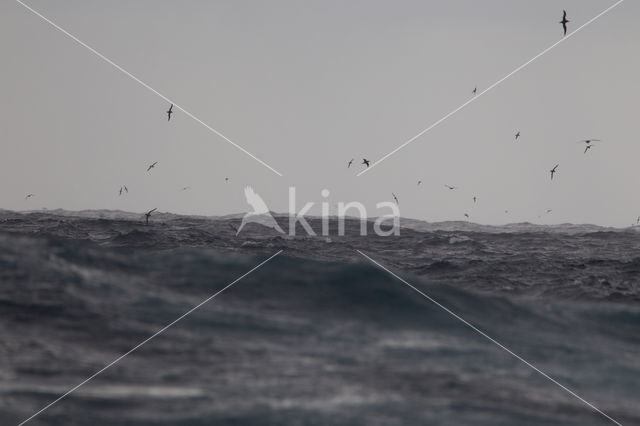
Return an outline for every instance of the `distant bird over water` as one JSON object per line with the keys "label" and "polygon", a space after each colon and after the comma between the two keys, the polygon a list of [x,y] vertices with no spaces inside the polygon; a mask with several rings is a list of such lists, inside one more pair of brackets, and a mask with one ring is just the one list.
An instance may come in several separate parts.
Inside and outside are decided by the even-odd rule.
{"label": "distant bird over water", "polygon": [[469,219],[469,215],[466,213],[464,213],[464,216],[468,219]]}
{"label": "distant bird over water", "polygon": [[589,145],[593,142],[598,142],[602,140],[596,139],[584,139],[586,140],[581,140],[577,142],[580,143],[587,143],[585,144]]}
{"label": "distant bird over water", "polygon": [[476,95],[477,93],[477,87],[474,87],[473,92],[472,90],[473,95]]}
{"label": "distant bird over water", "polygon": [[367,167],[367,169],[370,165],[370,161],[364,158],[363,159],[362,165],[363,164],[365,164]]}
{"label": "distant bird over water", "polygon": [[123,191],[123,187],[120,187],[119,192],[119,196],[121,196]]}
{"label": "distant bird over water", "polygon": [[520,136],[521,134],[519,130],[515,135],[515,140],[517,140]]}
{"label": "distant bird over water", "polygon": [[567,33],[567,23],[571,22],[567,19],[567,14],[566,10],[563,10],[563,16],[562,21],[558,22],[561,23],[563,25],[564,33],[565,37]]}
{"label": "distant bird over water", "polygon": [[148,167],[147,172],[148,172],[153,168],[155,167],[158,162],[157,161],[155,162]]}
{"label": "distant bird over water", "polygon": [[586,146],[584,152],[584,154],[586,154],[588,150],[592,148],[593,146],[594,145],[590,145],[590,144]]}
{"label": "distant bird over water", "polygon": [[398,204],[399,206],[399,202],[398,199],[394,193],[392,193],[392,195],[397,205]]}
{"label": "distant bird over water", "polygon": [[559,165],[560,164],[556,164],[550,171],[551,176],[551,180],[553,180],[554,174],[555,174],[557,169]]}
{"label": "distant bird over water", "polygon": [[31,194],[27,194],[25,197],[25,199],[28,199],[35,196],[35,194],[29,193]]}
{"label": "distant bird over water", "polygon": [[421,185],[422,181],[420,180],[418,180],[417,185]]}
{"label": "distant bird over water", "polygon": [[348,167],[349,169],[352,164],[354,160],[353,157],[348,163]]}
{"label": "distant bird over water", "polygon": [[127,186],[125,185],[123,186],[126,193],[128,193],[129,192]]}
{"label": "distant bird over water", "polygon": [[444,186],[448,188],[450,190],[454,190],[458,188],[454,186],[452,186],[445,184]]}
{"label": "distant bird over water", "polygon": [[152,213],[158,209],[156,208],[153,209],[149,211],[150,212],[145,213],[146,224],[147,226],[149,222],[149,218],[150,218]]}
{"label": "distant bird over water", "polygon": [[476,203],[477,199],[477,198],[475,195],[473,198],[474,203]]}
{"label": "distant bird over water", "polygon": [[190,189],[190,186],[186,186],[182,188],[182,192],[183,191]]}
{"label": "distant bird over water", "polygon": [[168,117],[168,121],[170,121],[172,113],[173,104],[171,104],[169,110],[166,111]]}

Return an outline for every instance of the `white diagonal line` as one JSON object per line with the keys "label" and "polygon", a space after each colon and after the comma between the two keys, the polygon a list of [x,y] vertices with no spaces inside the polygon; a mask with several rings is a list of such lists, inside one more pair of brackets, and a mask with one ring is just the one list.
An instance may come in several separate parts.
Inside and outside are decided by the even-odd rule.
{"label": "white diagonal line", "polygon": [[515,69],[470,99],[411,138],[372,164],[356,175],[359,176],[365,173],[389,157],[408,145],[446,120],[482,96],[529,65],[536,60],[580,31],[622,3],[625,0],[620,0],[603,11],[579,27],[574,31],[570,33]]}
{"label": "white diagonal line", "polygon": [[505,346],[472,324],[437,301],[408,282],[358,249],[354,249],[361,255],[415,291],[458,320],[496,345],[552,382],[612,422],[620,426],[623,425],[580,396],[576,393],[559,382],[520,356],[515,353]]}
{"label": "white diagonal line", "polygon": [[181,106],[141,80],[99,52],[76,37],[37,11],[20,0],[15,1],[24,7],[85,48],[129,77],[167,102],[172,104],[178,109],[191,118],[212,132],[226,141],[278,175],[282,177],[281,173],[247,150],[233,141],[223,134],[209,125]]}
{"label": "white diagonal line", "polygon": [[70,389],[59,397],[39,410],[28,418],[21,422],[18,426],[22,426],[70,394],[96,377],[129,355],[151,340],[171,327],[229,288],[280,254],[284,250],[280,250],[260,263],[244,274],[195,306],[176,319],[159,330],[152,335],[141,342],[122,355],[115,359],[86,379]]}

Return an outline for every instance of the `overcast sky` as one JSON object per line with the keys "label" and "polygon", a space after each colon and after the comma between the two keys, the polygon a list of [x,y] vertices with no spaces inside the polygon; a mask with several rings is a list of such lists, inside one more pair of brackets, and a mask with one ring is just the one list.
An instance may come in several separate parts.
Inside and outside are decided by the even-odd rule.
{"label": "overcast sky", "polygon": [[[398,195],[402,216],[433,221],[462,219],[467,212],[475,222],[493,224],[524,221],[542,223],[583,222],[628,227],[640,213],[640,140],[638,136],[640,76],[640,2],[629,0],[373,169],[357,178],[363,156],[374,162],[470,98],[474,85],[479,92],[562,37],[561,9],[568,9],[571,31],[613,4],[615,0],[515,1],[266,1],[166,1],[28,0],[28,4],[284,174],[279,177],[178,110],[167,123],[167,103],[12,0],[0,2],[0,52],[2,59],[0,118],[0,208],[17,210],[45,208],[147,210],[153,208],[174,213],[216,215],[248,211],[242,188],[251,184],[274,211],[287,211],[288,186],[297,187],[298,209],[306,201],[322,202],[321,189],[330,189],[329,202],[362,201],[371,217],[388,211],[377,211],[375,204]],[[604,139],[586,154],[576,141],[587,138]],[[558,172],[552,183],[548,171],[559,162]],[[118,197],[120,185],[128,185],[129,195]],[[147,174],[146,167],[157,160],[158,166]],[[460,187],[449,192],[445,184]]]}

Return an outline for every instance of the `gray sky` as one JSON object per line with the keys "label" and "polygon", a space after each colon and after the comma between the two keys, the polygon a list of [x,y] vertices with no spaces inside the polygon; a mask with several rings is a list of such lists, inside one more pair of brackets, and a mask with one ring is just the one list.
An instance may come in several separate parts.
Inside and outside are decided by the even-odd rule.
{"label": "gray sky", "polygon": [[[28,4],[286,175],[279,177],[179,111],[166,123],[167,103],[11,0],[0,2],[1,104],[0,208],[20,210],[42,208],[147,210],[154,207],[176,213],[214,215],[248,211],[241,188],[251,184],[273,210],[287,211],[288,185],[297,186],[298,205],[315,200],[318,214],[322,188],[331,190],[330,202],[364,201],[371,216],[380,214],[374,203],[391,200],[391,191],[399,197],[402,216],[434,221],[459,220],[468,212],[474,222],[494,224],[522,221],[545,223],[567,222],[627,226],[639,215],[640,143],[637,133],[640,63],[639,2],[629,0],[368,173],[356,178],[362,157],[378,159],[468,99],[474,86],[482,90],[562,37],[560,21],[563,7],[569,12],[570,32],[612,4],[614,0],[516,1],[247,1],[163,1],[29,0]],[[587,138],[604,139],[587,154],[576,141]],[[552,183],[548,171],[557,163],[561,164]],[[116,192],[124,183],[131,192],[120,198]],[[156,160],[158,167],[147,174],[146,167]],[[517,129],[523,134],[517,143],[512,139]],[[449,192],[443,184],[460,187]],[[345,163],[357,158],[350,170]]]}

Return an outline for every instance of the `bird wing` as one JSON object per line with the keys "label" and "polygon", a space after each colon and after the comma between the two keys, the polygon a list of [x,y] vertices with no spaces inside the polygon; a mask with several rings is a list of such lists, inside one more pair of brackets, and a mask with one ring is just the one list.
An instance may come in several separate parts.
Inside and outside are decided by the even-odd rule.
{"label": "bird wing", "polygon": [[252,187],[248,186],[244,189],[246,201],[253,209],[254,213],[261,214],[269,213],[269,210],[266,204],[260,196],[254,191]]}
{"label": "bird wing", "polygon": [[155,208],[151,210],[147,213],[150,214],[158,209],[156,208]]}

